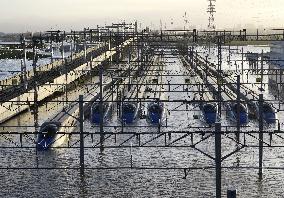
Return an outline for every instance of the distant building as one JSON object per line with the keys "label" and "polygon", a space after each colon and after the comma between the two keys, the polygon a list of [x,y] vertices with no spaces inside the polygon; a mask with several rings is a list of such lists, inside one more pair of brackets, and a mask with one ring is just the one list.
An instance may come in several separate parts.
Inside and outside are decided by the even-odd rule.
{"label": "distant building", "polygon": [[[269,64],[270,73],[269,78],[269,84],[273,91],[277,91],[281,93],[283,93],[284,91],[284,74],[283,76],[284,68],[284,41],[273,41],[275,42],[271,42],[271,50],[269,55],[270,59]],[[281,95],[284,96],[284,94]]]}
{"label": "distant building", "polygon": [[246,55],[246,57],[248,61],[250,69],[257,69],[258,67],[259,54],[257,53],[248,52]]}
{"label": "distant building", "polygon": [[1,41],[0,44],[0,49],[19,49],[21,45],[21,43],[19,42],[5,42]]}
{"label": "distant building", "polygon": [[59,47],[60,51],[64,50],[64,52],[70,52],[72,47],[71,44],[67,43],[69,44],[64,44],[62,47],[62,45]]}

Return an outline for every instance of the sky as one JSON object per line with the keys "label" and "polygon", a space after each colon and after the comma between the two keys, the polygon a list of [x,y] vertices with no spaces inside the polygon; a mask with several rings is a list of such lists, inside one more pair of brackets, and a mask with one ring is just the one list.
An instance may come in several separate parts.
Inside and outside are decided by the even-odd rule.
{"label": "sky", "polygon": [[[96,25],[103,25],[121,21],[132,22],[136,20],[144,26],[148,26],[159,29],[162,21],[163,26],[169,29],[184,26],[184,14],[186,13],[189,21],[188,26],[193,26],[199,29],[206,29],[208,24],[208,13],[207,15],[208,0],[0,0],[0,32],[12,32],[43,31],[53,29],[76,30],[80,30],[86,27],[96,27]],[[284,0],[216,0],[216,6],[215,22],[217,29],[230,28],[258,27],[262,28],[271,27],[277,27],[281,28],[284,20],[284,12],[280,9],[284,9]]]}

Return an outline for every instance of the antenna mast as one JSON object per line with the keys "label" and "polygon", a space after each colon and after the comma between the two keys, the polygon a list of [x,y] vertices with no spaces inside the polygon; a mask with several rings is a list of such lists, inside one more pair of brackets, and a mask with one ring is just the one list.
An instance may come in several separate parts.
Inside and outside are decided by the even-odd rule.
{"label": "antenna mast", "polygon": [[213,4],[217,1],[215,0],[207,0],[209,1],[208,10],[207,8],[207,13],[209,13],[208,26],[209,29],[214,30],[215,30],[216,26],[215,28],[215,22],[214,13],[216,13],[215,4]]}

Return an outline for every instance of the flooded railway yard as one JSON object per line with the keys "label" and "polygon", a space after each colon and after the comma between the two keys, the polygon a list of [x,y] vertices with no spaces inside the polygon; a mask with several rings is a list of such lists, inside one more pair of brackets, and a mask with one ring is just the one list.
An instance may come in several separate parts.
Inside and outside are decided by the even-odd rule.
{"label": "flooded railway yard", "polygon": [[[208,124],[202,117],[203,112],[200,108],[200,85],[187,82],[199,78],[194,66],[186,66],[181,60],[180,55],[174,55],[166,48],[160,62],[164,65],[161,70],[153,71],[153,77],[158,79],[158,84],[152,79],[142,81],[150,90],[156,89],[156,93],[161,93],[154,87],[155,83],[163,88],[165,113],[163,121],[158,124],[151,124],[146,118],[147,102],[141,102],[142,107],[137,118],[132,124],[125,124],[120,118],[122,110],[118,100],[113,106],[109,120],[98,125],[91,123],[91,117],[86,117],[83,124],[84,134],[84,175],[80,175],[80,136],[78,125],[75,131],[68,134],[68,139],[59,147],[52,148],[45,151],[38,151],[35,147],[38,136],[26,132],[34,132],[40,128],[34,129],[35,118],[31,111],[26,111],[1,124],[1,145],[0,154],[1,158],[0,173],[2,179],[0,191],[2,195],[13,197],[180,197],[215,197],[216,176],[215,169],[215,151],[216,141],[214,134],[217,126]],[[268,80],[266,76],[262,81],[266,84],[263,98],[269,98],[277,110],[278,123],[263,127],[263,179],[259,181],[259,123],[258,119],[249,118],[249,122],[245,126],[240,126],[239,143],[236,139],[237,124],[227,118],[225,107],[221,101],[215,102],[222,105],[219,120],[221,124],[221,154],[226,157],[222,161],[222,193],[225,197],[227,189],[233,188],[237,189],[238,197],[282,197],[283,174],[282,167],[283,159],[282,148],[272,146],[284,144],[281,134],[283,126],[281,121],[283,117],[282,104],[281,100],[275,100],[268,90]],[[47,119],[62,111],[63,107],[74,101],[78,101],[79,95],[85,95],[99,89],[99,75],[97,74],[65,93],[52,96],[41,102],[38,108],[38,126],[42,125]],[[222,70],[235,70],[237,66],[226,62],[227,57],[224,50]],[[252,74],[248,75],[241,75],[241,83],[246,82],[252,83],[260,76]],[[269,48],[251,46],[249,50],[261,51]],[[231,60],[241,60],[241,54],[231,54]],[[216,61],[213,47],[208,61]],[[111,72],[107,72],[102,75],[106,84]],[[248,64],[244,61],[243,69],[249,69]],[[201,49],[197,48],[198,53],[207,56]],[[257,92],[255,84],[251,89]],[[214,99],[214,92],[208,92]],[[103,129],[103,143],[101,138]]]}

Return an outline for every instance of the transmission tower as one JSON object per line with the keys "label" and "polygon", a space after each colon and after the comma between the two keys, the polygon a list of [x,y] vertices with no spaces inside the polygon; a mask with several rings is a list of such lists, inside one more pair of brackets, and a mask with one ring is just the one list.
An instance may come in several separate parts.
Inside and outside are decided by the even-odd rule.
{"label": "transmission tower", "polygon": [[215,21],[214,14],[216,11],[214,2],[216,2],[216,0],[207,0],[209,1],[208,10],[207,8],[207,13],[209,13],[208,26],[209,29],[214,30],[215,30]]}

